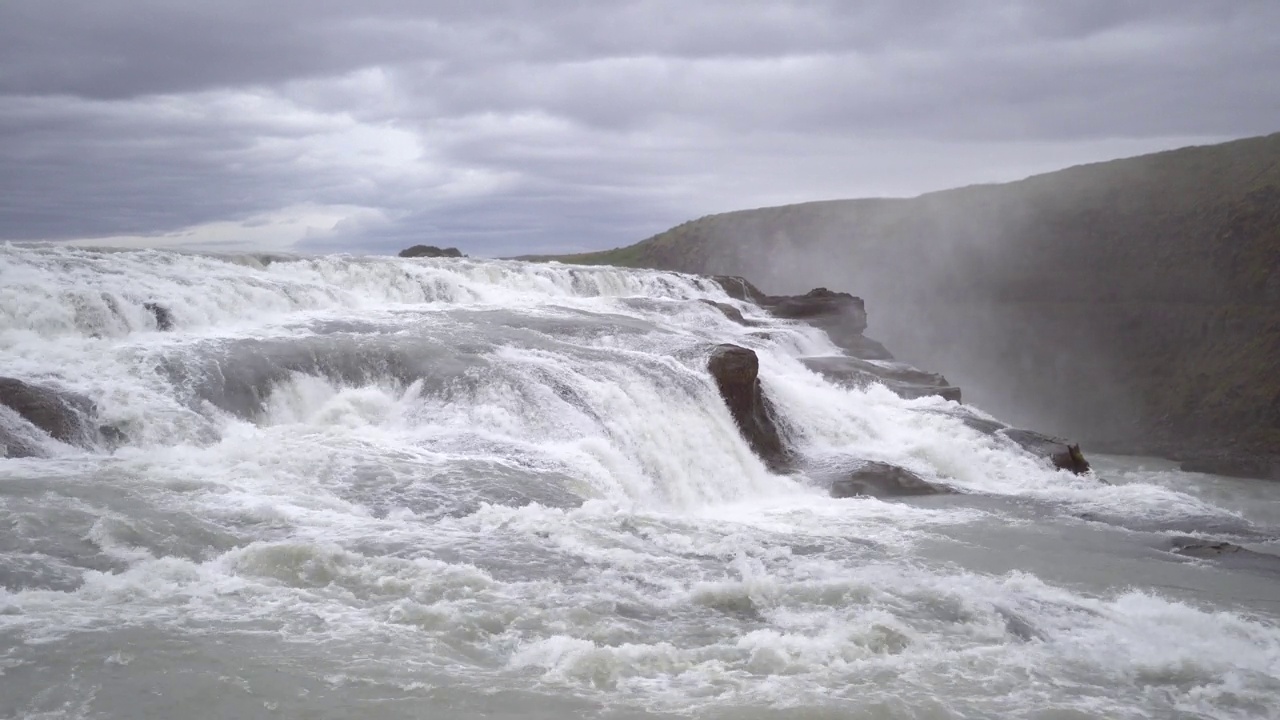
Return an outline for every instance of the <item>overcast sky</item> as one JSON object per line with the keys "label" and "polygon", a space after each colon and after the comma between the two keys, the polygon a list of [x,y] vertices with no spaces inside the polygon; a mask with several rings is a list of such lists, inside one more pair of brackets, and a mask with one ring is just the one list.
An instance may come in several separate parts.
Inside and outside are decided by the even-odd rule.
{"label": "overcast sky", "polygon": [[706,0],[569,1],[403,0],[0,0],[0,240],[93,240],[106,243],[384,253],[418,242],[452,245],[479,256],[604,248],[631,243],[695,216],[735,209],[818,199],[909,195],[969,183],[1008,180],[1073,164],[1280,131],[1280,2],[1273,0],[856,1]]}

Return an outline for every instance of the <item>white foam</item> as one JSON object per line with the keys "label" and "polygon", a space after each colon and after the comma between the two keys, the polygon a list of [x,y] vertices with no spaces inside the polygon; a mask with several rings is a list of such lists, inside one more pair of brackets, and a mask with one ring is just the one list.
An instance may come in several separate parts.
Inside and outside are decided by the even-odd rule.
{"label": "white foam", "polygon": [[[671,273],[486,261],[332,257],[255,261],[150,251],[127,253],[5,246],[0,258],[0,358],[16,376],[56,380],[98,402],[104,420],[124,427],[130,442],[111,454],[68,449],[54,460],[0,460],[0,480],[21,491],[0,508],[44,540],[65,562],[85,568],[78,588],[0,590],[0,629],[15,645],[76,653],[76,635],[158,627],[180,639],[266,626],[298,646],[353,649],[396,687],[423,687],[420,668],[439,669],[445,687],[480,676],[497,688],[557,693],[666,711],[751,705],[1004,717],[1051,705],[1111,716],[1142,708],[1241,717],[1280,689],[1280,633],[1273,620],[1236,610],[1208,611],[1147,590],[1057,588],[1025,573],[982,574],[919,557],[920,548],[954,530],[1008,521],[997,509],[830,498],[805,477],[772,475],[742,438],[704,368],[709,346],[732,340],[758,350],[764,382],[788,439],[810,455],[890,461],[969,492],[1142,518],[1236,517],[1235,512],[1142,475],[1114,488],[1064,472],[934,410],[951,407],[939,398],[906,401],[878,386],[859,391],[836,387],[802,366],[798,356],[837,352],[822,333],[803,325],[743,328],[698,298],[729,302],[760,319],[760,308],[728,299],[713,282]],[[355,384],[316,371],[275,378],[258,412],[237,416],[197,402],[163,368],[243,340],[309,338],[328,321],[361,323],[410,338],[455,336],[467,361],[433,378],[377,377]],[[70,540],[49,529],[70,512],[99,518]],[[169,307],[177,327],[162,334],[142,302]],[[141,665],[115,648],[96,665],[116,671]],[[481,325],[490,311],[521,331],[497,333]],[[593,324],[590,332],[539,331],[549,318],[555,327]],[[342,667],[357,685],[361,668]]]}

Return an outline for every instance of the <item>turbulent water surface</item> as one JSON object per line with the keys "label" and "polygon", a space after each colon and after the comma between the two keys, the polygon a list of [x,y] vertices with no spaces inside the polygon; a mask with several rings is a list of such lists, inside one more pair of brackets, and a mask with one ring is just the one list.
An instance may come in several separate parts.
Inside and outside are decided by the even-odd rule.
{"label": "turbulent water surface", "polygon": [[[689,716],[713,718],[1251,718],[1280,716],[1280,580],[1271,564],[1188,559],[1168,551],[1178,534],[1229,540],[1266,554],[1279,552],[1280,486],[1181,473],[1158,461],[1094,457],[1098,478],[1067,474],[935,411],[951,403],[833,387],[797,359],[839,352],[818,329],[773,320],[704,279],[668,273],[468,260],[225,257],[4,246],[0,251],[0,374],[86,394],[122,440],[87,451],[44,439],[43,458],[0,459],[0,716],[16,718],[456,718]],[[809,477],[772,475],[744,443],[705,369],[709,346],[729,341],[755,349],[788,441],[811,458],[854,456],[897,463],[968,493],[901,500],[833,499]],[[703,298],[735,305],[760,326],[735,324]],[[148,301],[169,308],[173,329],[161,332]]]}

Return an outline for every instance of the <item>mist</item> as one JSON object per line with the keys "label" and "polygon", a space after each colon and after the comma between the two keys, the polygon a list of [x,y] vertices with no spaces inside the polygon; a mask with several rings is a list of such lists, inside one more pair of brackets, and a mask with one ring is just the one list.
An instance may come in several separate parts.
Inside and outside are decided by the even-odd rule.
{"label": "mist", "polygon": [[[940,373],[964,390],[964,400],[1022,426],[1073,437],[1101,448],[1144,451],[1173,430],[1226,439],[1231,430],[1222,413],[1264,424],[1267,398],[1248,395],[1249,371],[1219,360],[1268,333],[1280,279],[1251,271],[1266,262],[1267,202],[1248,189],[1277,173],[1268,162],[1280,135],[1072,168],[1010,184],[967,187],[908,199],[873,199],[815,203],[724,214],[671,231],[690,247],[691,265],[707,272],[741,274],[772,293],[797,293],[820,285],[853,293],[867,300],[868,335],[884,342],[899,359]],[[1223,218],[1231,218],[1239,240],[1220,244]],[[1236,387],[1233,395],[1213,396],[1213,387]],[[1211,191],[1202,182],[1205,174],[1218,178]]]}
{"label": "mist", "polygon": [[1133,423],[1134,407],[1115,369],[1113,359],[1091,331],[1091,303],[1078,297],[1066,266],[1058,284],[1040,285],[1027,266],[1029,221],[1025,207],[978,207],[962,198],[942,196],[909,203],[889,200],[805,206],[822,218],[811,226],[761,228],[763,243],[749,250],[751,231],[741,231],[711,260],[713,272],[739,272],[772,293],[800,293],[818,285],[850,292],[865,298],[869,317],[868,335],[882,341],[901,361],[940,372],[963,389],[965,401],[1016,424],[1074,437],[1094,430],[1098,439],[1126,432]]}

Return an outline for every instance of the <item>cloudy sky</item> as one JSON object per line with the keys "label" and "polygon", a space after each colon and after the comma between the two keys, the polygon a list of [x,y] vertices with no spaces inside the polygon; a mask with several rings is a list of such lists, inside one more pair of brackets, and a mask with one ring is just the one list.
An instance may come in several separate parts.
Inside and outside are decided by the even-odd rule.
{"label": "cloudy sky", "polygon": [[1280,131],[1280,3],[1275,0],[829,0],[361,0],[0,0],[0,240],[90,240],[100,243],[383,253],[418,242],[453,245],[480,256],[605,248],[633,242],[687,219],[733,209],[839,197],[911,195],[961,184],[1008,180],[1077,163]]}

